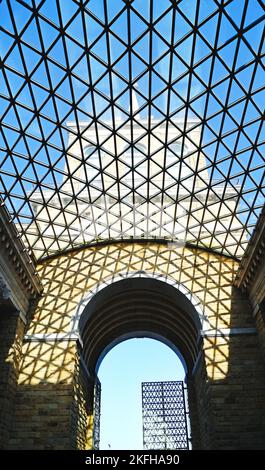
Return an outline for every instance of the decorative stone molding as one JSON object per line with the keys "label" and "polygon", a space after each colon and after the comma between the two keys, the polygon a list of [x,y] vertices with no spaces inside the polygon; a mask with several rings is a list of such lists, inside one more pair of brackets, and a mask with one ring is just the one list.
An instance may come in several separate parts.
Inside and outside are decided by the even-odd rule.
{"label": "decorative stone molding", "polygon": [[23,286],[32,295],[39,294],[42,290],[41,282],[35,269],[34,263],[30,256],[17,231],[6,210],[2,201],[0,201],[0,231],[1,251],[4,250],[8,257],[11,264],[12,264],[13,268],[19,277]]}
{"label": "decorative stone molding", "polygon": [[10,300],[16,309],[20,312],[23,319],[25,318],[33,301],[37,299],[42,291],[41,282],[35,269],[34,261],[32,260],[17,231],[15,226],[11,220],[7,211],[0,199],[0,303],[6,300]]}
{"label": "decorative stone molding", "polygon": [[[235,280],[235,285],[240,288],[249,292],[253,289],[254,284],[261,271],[264,270],[265,248],[265,205],[257,222],[257,223],[249,244],[245,253],[243,257]],[[264,283],[264,275],[263,279],[262,286]]]}

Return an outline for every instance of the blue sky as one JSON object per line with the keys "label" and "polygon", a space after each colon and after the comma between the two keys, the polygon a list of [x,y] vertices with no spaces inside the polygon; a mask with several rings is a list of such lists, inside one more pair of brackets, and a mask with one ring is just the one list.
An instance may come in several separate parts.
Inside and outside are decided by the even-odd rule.
{"label": "blue sky", "polygon": [[143,448],[141,389],[141,382],[150,381],[183,380],[185,375],[183,367],[177,355],[167,346],[158,341],[146,338],[142,339],[139,338],[126,341],[119,344],[110,351],[103,360],[99,370],[99,376],[102,388],[101,399],[101,430],[100,449],[121,449],[130,450]]}

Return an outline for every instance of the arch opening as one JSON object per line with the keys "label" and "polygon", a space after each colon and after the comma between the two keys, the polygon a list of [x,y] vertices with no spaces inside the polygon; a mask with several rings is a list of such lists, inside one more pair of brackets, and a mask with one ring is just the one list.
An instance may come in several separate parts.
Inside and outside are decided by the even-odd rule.
{"label": "arch opening", "polygon": [[[90,390],[88,400],[88,407],[91,413],[97,414],[93,425],[94,429],[99,426],[99,417],[96,407],[99,382],[98,374],[101,363],[108,353],[117,345],[132,338],[146,338],[157,340],[170,348],[179,358],[184,370],[188,388],[189,404],[193,393],[190,393],[192,388],[190,378],[199,353],[201,325],[199,316],[194,306],[183,293],[174,287],[154,278],[131,278],[121,280],[109,285],[98,292],[90,301],[84,309],[79,322],[79,331],[82,342],[82,349],[81,353],[82,361],[90,378]],[[193,433],[192,426],[193,417],[191,417],[191,433]],[[192,406],[194,411],[196,406]]]}
{"label": "arch opening", "polygon": [[[99,448],[103,450],[114,449],[143,449],[142,388],[142,382],[185,381],[186,372],[179,358],[171,348],[160,341],[149,338],[132,338],[123,341],[112,347],[101,362],[97,374],[101,384],[101,403],[100,436]],[[167,449],[170,444],[170,439],[167,435]],[[164,444],[163,439],[160,444]]]}

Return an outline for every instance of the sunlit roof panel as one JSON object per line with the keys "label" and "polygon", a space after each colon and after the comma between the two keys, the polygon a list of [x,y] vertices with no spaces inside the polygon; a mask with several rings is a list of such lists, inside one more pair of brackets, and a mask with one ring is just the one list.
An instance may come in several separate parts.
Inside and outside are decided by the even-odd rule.
{"label": "sunlit roof panel", "polygon": [[162,238],[191,243],[237,257],[243,254],[264,202],[264,6],[261,0],[243,1],[122,1],[93,0],[87,1],[17,1],[5,0],[0,3],[0,48],[1,58],[0,81],[1,124],[0,143],[0,188],[2,198],[27,247],[38,258],[96,241],[114,239]]}

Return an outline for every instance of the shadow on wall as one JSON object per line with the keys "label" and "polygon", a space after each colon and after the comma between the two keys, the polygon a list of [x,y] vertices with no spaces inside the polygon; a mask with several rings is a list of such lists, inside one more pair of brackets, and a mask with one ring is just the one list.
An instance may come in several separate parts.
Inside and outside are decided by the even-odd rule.
{"label": "shadow on wall", "polygon": [[[85,373],[80,374],[79,348],[76,338],[71,337],[73,318],[83,298],[98,285],[115,278],[120,273],[144,272],[153,275],[161,275],[173,285],[182,285],[197,298],[207,320],[207,330],[204,334],[201,359],[198,359],[193,378],[199,416],[200,448],[259,448],[261,432],[253,429],[255,419],[261,424],[260,412],[252,406],[247,411],[244,400],[250,403],[250,396],[256,402],[264,391],[260,374],[261,366],[255,333],[242,334],[231,329],[245,329],[254,327],[249,306],[238,291],[231,287],[238,265],[234,260],[198,250],[185,248],[170,249],[164,245],[145,244],[120,244],[89,248],[64,255],[42,263],[38,268],[44,287],[44,293],[29,328],[23,348],[23,354],[10,448],[52,449],[81,448],[91,447],[91,434],[88,430],[91,418],[87,403],[86,391],[91,393],[91,385]],[[255,438],[248,440],[252,433]]]}
{"label": "shadow on wall", "polygon": [[0,307],[1,314],[0,315],[0,368],[1,372],[0,377],[0,449],[6,449],[7,447],[10,436],[10,428],[12,419],[18,374],[19,361],[21,352],[23,333],[24,335],[24,325],[19,317],[19,313],[14,307],[10,305],[8,301],[2,301]]}

